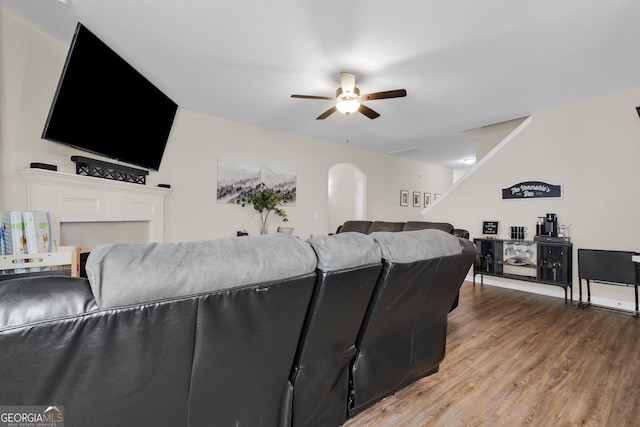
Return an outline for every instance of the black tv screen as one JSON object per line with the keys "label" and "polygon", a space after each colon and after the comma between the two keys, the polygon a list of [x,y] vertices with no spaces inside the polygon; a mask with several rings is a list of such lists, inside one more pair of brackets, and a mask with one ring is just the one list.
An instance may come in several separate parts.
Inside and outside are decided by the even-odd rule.
{"label": "black tv screen", "polygon": [[172,126],[178,105],[137,71],[82,24],[78,23],[50,111],[43,131],[42,138],[152,170],[158,170]]}

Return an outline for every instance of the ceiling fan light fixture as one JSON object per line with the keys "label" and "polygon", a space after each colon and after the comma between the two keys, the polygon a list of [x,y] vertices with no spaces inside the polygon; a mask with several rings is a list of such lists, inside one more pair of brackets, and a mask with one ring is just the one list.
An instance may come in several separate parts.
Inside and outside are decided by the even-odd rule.
{"label": "ceiling fan light fixture", "polygon": [[354,99],[344,99],[336,102],[336,107],[342,114],[348,115],[358,110],[360,106],[360,102]]}
{"label": "ceiling fan light fixture", "polygon": [[378,100],[383,99],[403,97],[407,95],[406,89],[398,89],[389,91],[375,92],[364,95],[360,95],[360,89],[355,86],[355,74],[343,72],[341,75],[341,86],[337,88],[335,97],[292,94],[291,98],[300,98],[335,101],[337,103],[315,119],[319,120],[323,120],[338,111],[346,115],[349,115],[357,111],[370,119],[375,119],[381,115],[360,101]]}

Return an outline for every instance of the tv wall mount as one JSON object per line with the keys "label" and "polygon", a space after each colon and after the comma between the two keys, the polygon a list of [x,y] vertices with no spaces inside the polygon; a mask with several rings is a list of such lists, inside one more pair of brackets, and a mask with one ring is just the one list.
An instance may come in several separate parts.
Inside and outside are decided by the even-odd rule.
{"label": "tv wall mount", "polygon": [[71,160],[76,163],[76,174],[81,175],[138,184],[146,185],[146,176],[150,173],[146,170],[139,169],[88,158],[81,156],[71,156]]}

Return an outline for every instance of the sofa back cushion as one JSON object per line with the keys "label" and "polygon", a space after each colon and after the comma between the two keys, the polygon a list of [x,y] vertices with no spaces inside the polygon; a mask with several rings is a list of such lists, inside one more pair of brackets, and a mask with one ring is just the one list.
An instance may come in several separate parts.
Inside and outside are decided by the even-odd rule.
{"label": "sofa back cushion", "polygon": [[363,266],[381,262],[381,252],[379,247],[371,236],[357,232],[341,233],[329,236],[313,235],[307,240],[315,251],[317,258],[317,268],[325,272],[334,271]]}
{"label": "sofa back cushion", "polygon": [[427,229],[438,229],[446,232],[447,233],[452,233],[454,229],[453,225],[449,223],[441,222],[415,221],[407,221],[404,226],[403,231],[411,231]]}
{"label": "sofa back cushion", "polygon": [[422,230],[394,233],[380,232],[371,234],[373,238],[380,247],[383,258],[391,262],[400,263],[407,263],[444,256],[454,255],[462,252],[462,248],[458,238],[441,230],[433,229]]}
{"label": "sofa back cushion", "polygon": [[383,231],[388,232],[397,232],[402,231],[405,223],[403,222],[396,222],[378,221],[374,221],[368,231],[369,234],[375,232],[379,232]]}
{"label": "sofa back cushion", "polygon": [[352,232],[357,232],[367,234],[372,223],[372,221],[356,220],[349,221],[345,221],[339,229],[339,233]]}
{"label": "sofa back cushion", "polygon": [[94,248],[87,259],[86,271],[99,308],[114,307],[179,297],[296,277],[314,272],[316,267],[316,257],[310,246],[298,238],[285,233],[274,233],[266,235],[228,238],[205,241],[174,243],[121,244],[106,244]]}

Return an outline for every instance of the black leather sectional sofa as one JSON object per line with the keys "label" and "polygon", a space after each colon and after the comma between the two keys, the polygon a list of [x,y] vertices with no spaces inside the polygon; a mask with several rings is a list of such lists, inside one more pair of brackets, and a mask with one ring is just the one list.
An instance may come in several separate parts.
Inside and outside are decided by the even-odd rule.
{"label": "black leather sectional sofa", "polygon": [[57,406],[63,410],[65,427],[138,426],[338,426],[367,407],[421,377],[436,372],[445,354],[447,313],[475,257],[474,243],[434,229],[399,233],[342,233],[331,236],[313,236],[305,241],[284,233],[198,242],[104,245],[93,249],[86,264],[88,279],[53,276],[25,277],[0,282],[0,406],[29,405]]}

